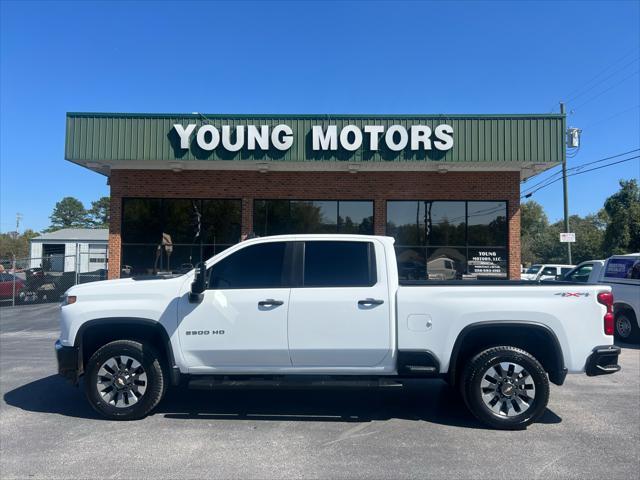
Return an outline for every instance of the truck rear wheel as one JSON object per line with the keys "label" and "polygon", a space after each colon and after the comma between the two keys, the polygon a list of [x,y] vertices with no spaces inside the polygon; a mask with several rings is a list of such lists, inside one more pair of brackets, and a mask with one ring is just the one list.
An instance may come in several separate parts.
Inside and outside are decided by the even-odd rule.
{"label": "truck rear wheel", "polygon": [[89,402],[95,410],[107,418],[115,420],[132,420],[144,417],[159,403],[165,392],[167,383],[158,354],[151,346],[131,340],[117,340],[104,345],[92,355],[86,366],[84,381],[85,393]]}
{"label": "truck rear wheel", "polygon": [[508,430],[524,429],[539,418],[545,411],[549,397],[549,382],[544,368],[533,356],[523,350],[508,346],[498,346],[483,351],[473,357],[466,367],[463,375],[461,388],[466,405],[478,420],[493,428]]}

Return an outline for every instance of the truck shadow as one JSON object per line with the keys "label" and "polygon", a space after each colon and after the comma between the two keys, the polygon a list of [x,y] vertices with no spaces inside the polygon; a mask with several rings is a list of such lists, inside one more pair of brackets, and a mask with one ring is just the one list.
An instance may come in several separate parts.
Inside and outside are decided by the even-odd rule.
{"label": "truck shadow", "polygon": [[639,350],[640,350],[640,344],[638,343],[629,343],[619,340],[616,339],[614,343],[624,349]]}
{"label": "truck shadow", "polygon": [[[389,387],[382,389],[266,389],[203,391],[180,389],[171,389],[153,414],[173,419],[194,420],[313,421],[318,422],[365,422],[398,419],[427,422],[457,427],[486,429],[468,411],[456,391],[440,380],[426,381],[414,381],[404,387]],[[24,385],[4,394],[4,401],[9,405],[28,411],[57,414],[72,417],[91,419],[102,419],[88,404],[81,389],[72,388],[60,377],[53,375]],[[563,420],[548,408],[539,423],[554,424]]]}

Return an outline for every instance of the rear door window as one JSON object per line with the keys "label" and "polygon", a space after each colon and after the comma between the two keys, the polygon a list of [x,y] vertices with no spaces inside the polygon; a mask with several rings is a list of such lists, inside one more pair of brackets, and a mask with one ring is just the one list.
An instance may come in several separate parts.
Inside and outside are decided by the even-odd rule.
{"label": "rear door window", "polygon": [[367,287],[373,285],[377,282],[374,246],[372,242],[330,241],[311,241],[305,243],[303,282],[304,287]]}

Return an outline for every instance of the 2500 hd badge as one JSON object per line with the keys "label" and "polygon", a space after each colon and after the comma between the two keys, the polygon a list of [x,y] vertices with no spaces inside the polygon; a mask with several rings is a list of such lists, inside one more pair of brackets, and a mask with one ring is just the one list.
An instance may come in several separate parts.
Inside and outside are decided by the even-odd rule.
{"label": "2500 hd badge", "polygon": [[198,331],[194,330],[192,331],[185,331],[185,335],[221,335],[225,334],[225,330],[211,330],[213,331],[205,330],[200,330]]}

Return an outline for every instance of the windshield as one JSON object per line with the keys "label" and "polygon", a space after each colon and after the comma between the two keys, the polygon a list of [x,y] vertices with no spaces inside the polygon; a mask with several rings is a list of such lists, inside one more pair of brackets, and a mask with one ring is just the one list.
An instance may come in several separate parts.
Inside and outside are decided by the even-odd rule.
{"label": "windshield", "polygon": [[537,274],[539,271],[541,267],[541,265],[532,265],[531,267],[527,269],[525,273],[530,274]]}

